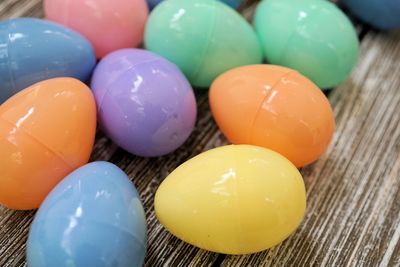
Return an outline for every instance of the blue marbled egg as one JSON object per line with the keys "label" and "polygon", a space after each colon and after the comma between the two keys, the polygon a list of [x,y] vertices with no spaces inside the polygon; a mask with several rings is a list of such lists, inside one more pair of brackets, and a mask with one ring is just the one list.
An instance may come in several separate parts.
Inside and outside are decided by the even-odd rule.
{"label": "blue marbled egg", "polygon": [[18,18],[0,22],[0,104],[19,91],[31,85],[43,80],[58,77],[71,77],[76,78],[84,82],[88,80],[96,63],[96,60],[92,46],[86,39],[79,34],[60,25],[48,21],[32,18]]}
{"label": "blue marbled egg", "polygon": [[82,267],[94,266],[98,267],[109,266],[123,267],[142,266],[145,257],[147,237],[146,222],[143,208],[136,190],[125,173],[113,164],[105,162],[95,162],[86,165],[74,171],[55,187],[45,200],[36,215],[30,230],[27,246],[27,256],[28,266],[33,267],[67,266]]}

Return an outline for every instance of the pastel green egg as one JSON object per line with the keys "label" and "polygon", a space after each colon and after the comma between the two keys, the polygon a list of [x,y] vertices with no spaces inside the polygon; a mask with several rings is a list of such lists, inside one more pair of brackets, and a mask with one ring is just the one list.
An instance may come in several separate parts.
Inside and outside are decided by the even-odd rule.
{"label": "pastel green egg", "polygon": [[355,29],[344,13],[333,4],[328,1],[322,0],[268,0],[260,3],[256,10],[254,21],[256,31],[261,41],[265,55],[270,63],[295,69],[309,78],[321,88],[325,89],[338,85],[348,77],[357,61],[359,52],[359,42]]}
{"label": "pastel green egg", "polygon": [[177,65],[195,87],[208,87],[216,77],[228,70],[238,66],[262,63],[262,50],[254,30],[249,23],[234,10],[221,2],[210,0],[168,0],[158,5],[149,17],[145,32],[145,48],[166,58]]}

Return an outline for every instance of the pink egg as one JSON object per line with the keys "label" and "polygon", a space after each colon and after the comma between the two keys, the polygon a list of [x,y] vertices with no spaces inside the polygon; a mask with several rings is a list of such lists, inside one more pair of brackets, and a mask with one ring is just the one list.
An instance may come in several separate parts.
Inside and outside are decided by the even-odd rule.
{"label": "pink egg", "polygon": [[123,48],[136,47],[140,45],[143,39],[144,26],[148,16],[148,8],[145,0],[67,0],[44,0],[44,6],[45,14],[47,19],[57,22],[73,29],[79,32],[87,38],[94,46],[97,58],[101,58],[111,52]]}

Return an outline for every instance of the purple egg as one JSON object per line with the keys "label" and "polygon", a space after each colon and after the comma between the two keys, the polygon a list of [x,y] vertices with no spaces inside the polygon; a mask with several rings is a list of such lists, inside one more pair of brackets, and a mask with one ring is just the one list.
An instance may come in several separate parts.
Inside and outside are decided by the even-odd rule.
{"label": "purple egg", "polygon": [[112,53],[103,58],[95,69],[91,86],[97,103],[99,124],[107,136],[122,148],[133,154],[146,157],[154,157],[167,154],[175,150],[184,143],[193,130],[196,118],[196,100],[191,86],[180,70],[172,63],[161,57],[151,52],[139,49],[123,49]]}

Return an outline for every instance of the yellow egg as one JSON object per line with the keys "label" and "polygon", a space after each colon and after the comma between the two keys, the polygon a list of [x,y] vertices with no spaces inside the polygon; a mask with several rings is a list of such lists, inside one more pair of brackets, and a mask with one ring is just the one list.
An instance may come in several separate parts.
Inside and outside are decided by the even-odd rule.
{"label": "yellow egg", "polygon": [[306,206],[306,195],[303,179],[296,167],[288,160],[279,154],[268,149],[247,145],[230,145],[207,151],[193,158],[180,166],[168,176],[160,186],[155,197],[155,211],[160,222],[173,234],[179,238],[193,245],[210,251],[227,254],[244,254],[255,253],[277,245],[288,237],[299,225],[304,215]]}

